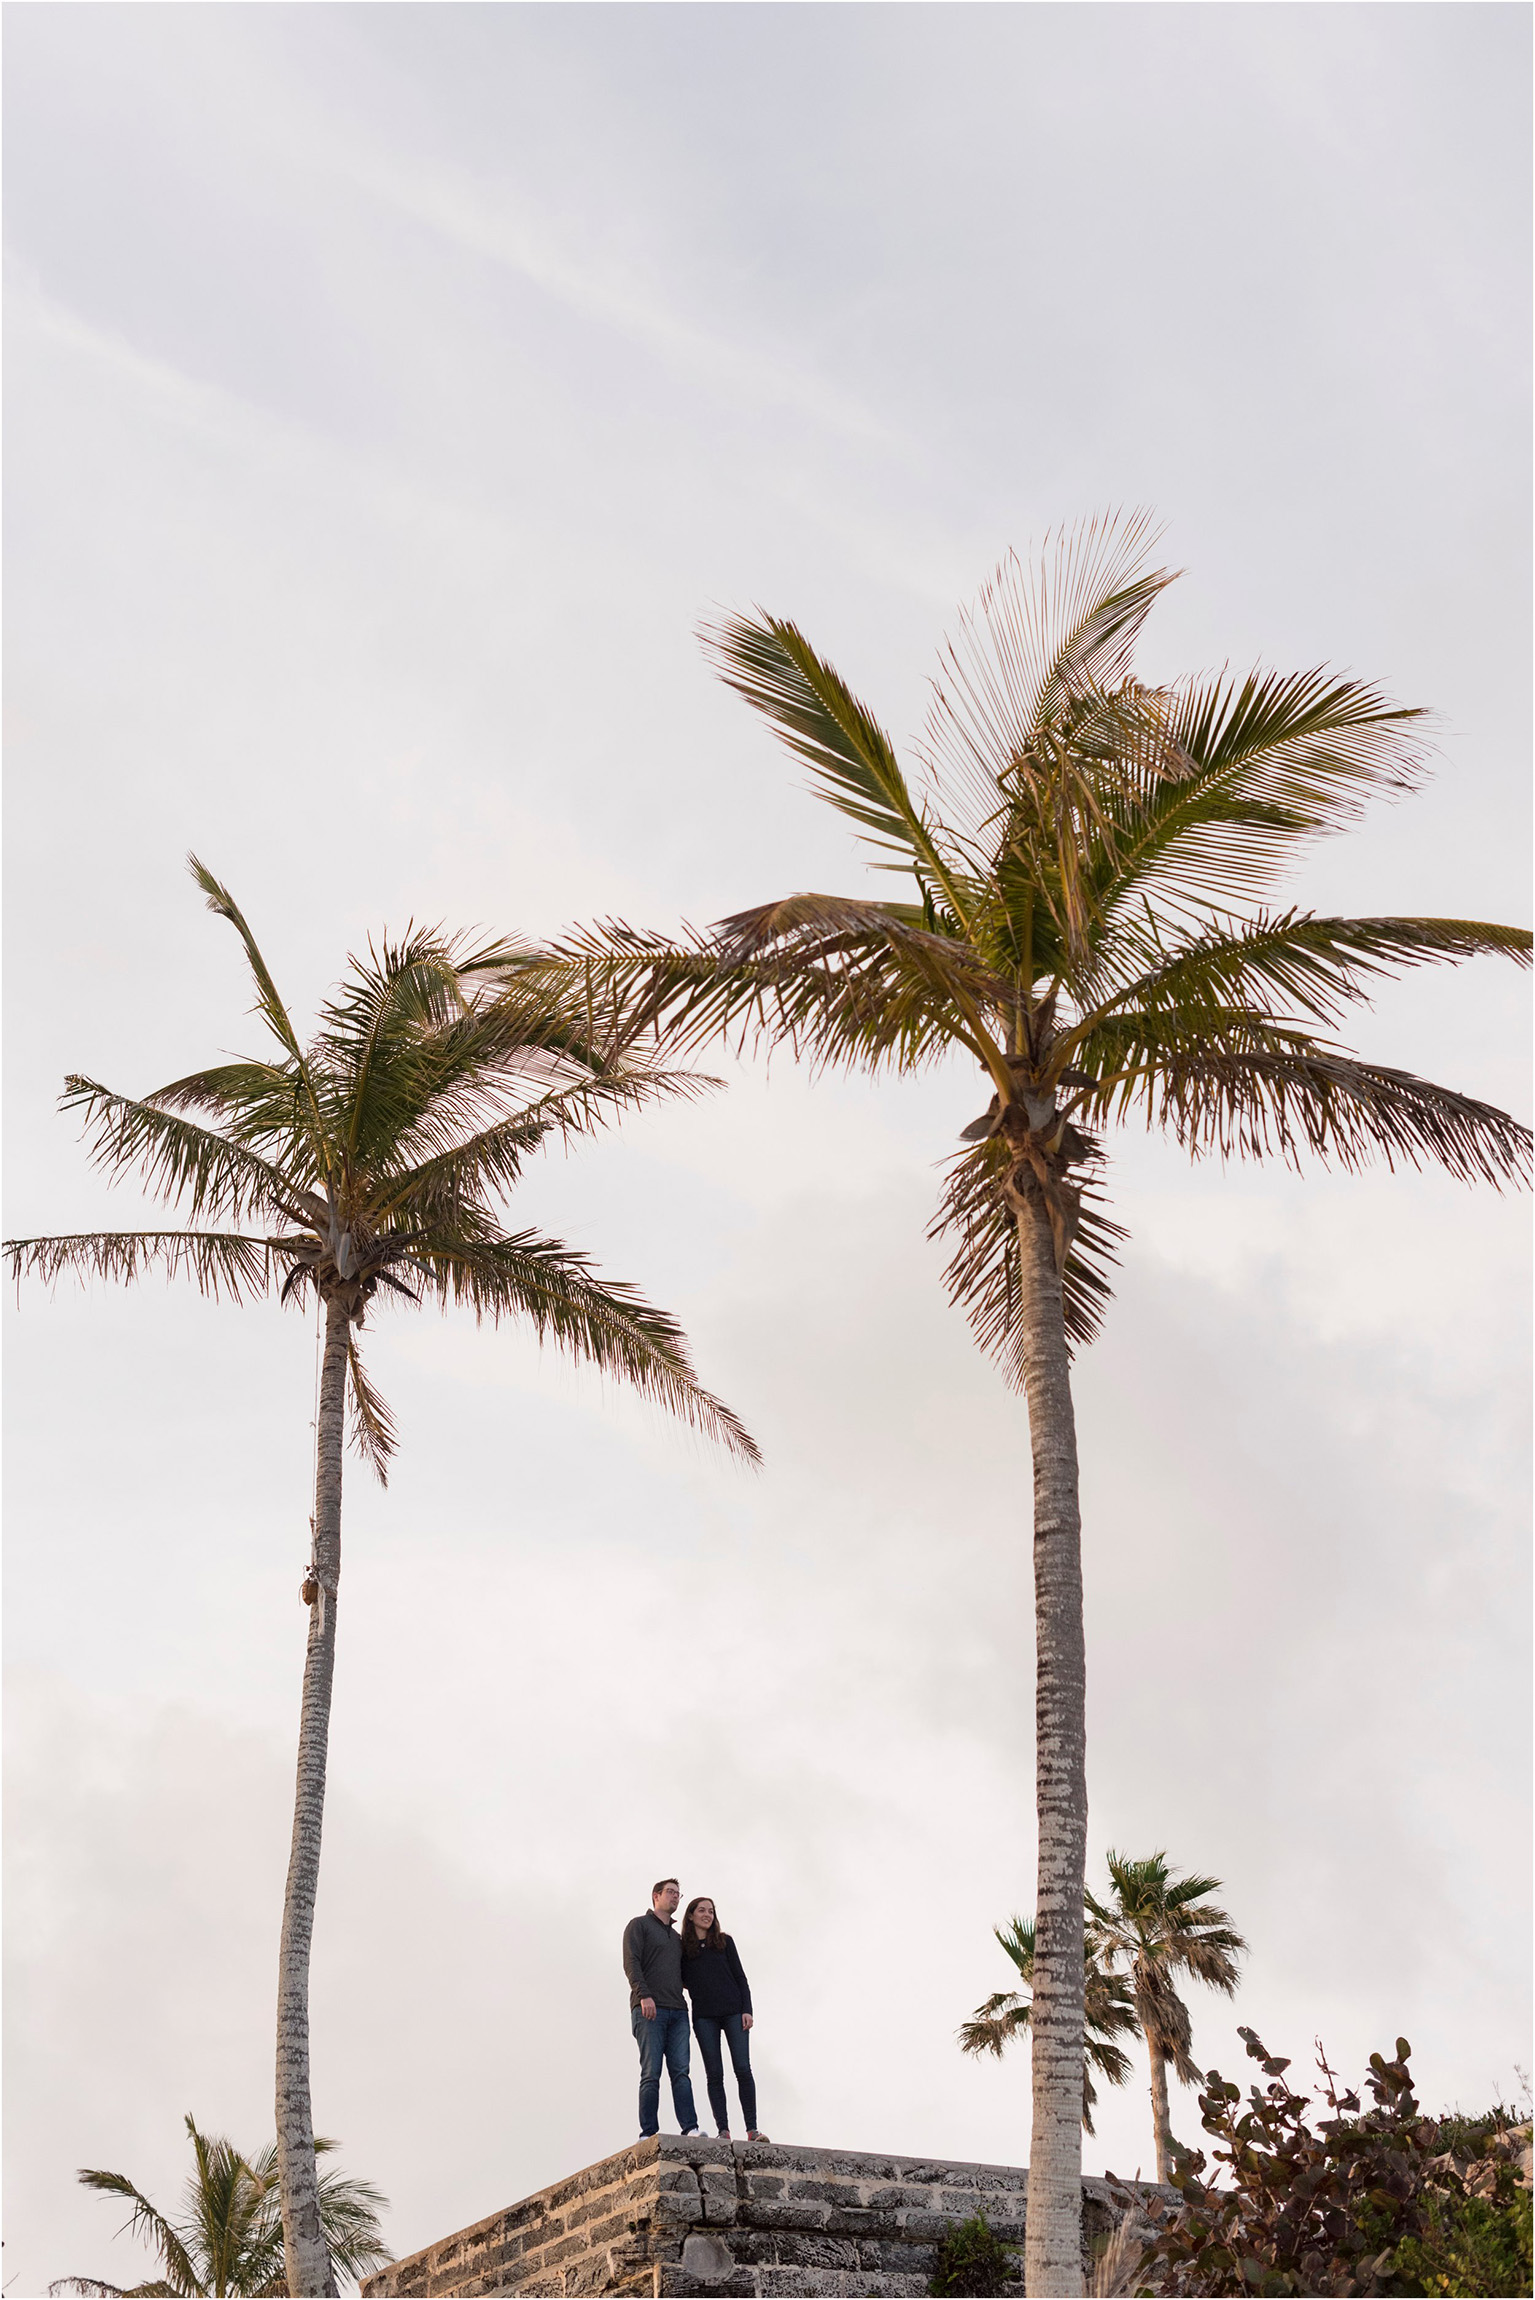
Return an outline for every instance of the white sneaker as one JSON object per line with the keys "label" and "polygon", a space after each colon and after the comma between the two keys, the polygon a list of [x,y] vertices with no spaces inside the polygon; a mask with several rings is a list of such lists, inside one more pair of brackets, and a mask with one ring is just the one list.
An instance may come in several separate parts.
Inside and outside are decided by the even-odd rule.
{"label": "white sneaker", "polygon": [[681,2133],[680,2137],[688,2138],[697,2137],[704,2137],[701,2128],[696,2126],[688,2128]]}

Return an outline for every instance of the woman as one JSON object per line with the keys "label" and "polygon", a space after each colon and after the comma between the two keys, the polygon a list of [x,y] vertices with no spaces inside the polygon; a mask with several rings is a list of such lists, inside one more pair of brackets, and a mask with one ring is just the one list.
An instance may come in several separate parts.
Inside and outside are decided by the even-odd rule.
{"label": "woman", "polygon": [[721,1932],[713,1900],[700,1896],[689,1902],[682,1925],[682,1985],[692,2001],[693,2028],[705,2063],[709,2101],[720,2138],[730,2137],[721,2045],[722,2035],[728,2042],[749,2141],[764,2142],[768,2136],[756,2129],[756,2100],[747,2033],[753,2025],[750,1989],[732,1937]]}

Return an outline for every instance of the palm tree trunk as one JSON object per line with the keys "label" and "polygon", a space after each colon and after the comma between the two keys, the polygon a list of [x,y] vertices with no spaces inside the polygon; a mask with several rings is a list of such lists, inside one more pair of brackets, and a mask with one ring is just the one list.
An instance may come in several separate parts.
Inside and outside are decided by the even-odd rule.
{"label": "palm tree trunk", "polygon": [[1150,2083],[1153,2117],[1157,2180],[1165,2184],[1171,2180],[1172,2162],[1167,2064],[1153,2030],[1147,2034],[1150,2062]]}
{"label": "palm tree trunk", "polygon": [[311,1608],[303,1685],[293,1830],[281,1928],[276,2076],[276,2128],[287,2290],[294,2295],[333,2295],[337,2289],[321,2221],[314,2146],[309,2057],[308,1978],[320,1856],[339,1581],[345,1385],[350,1320],[345,1308],[328,1302],[319,1405],[315,1521],[315,1565],[320,1593]]}
{"label": "palm tree trunk", "polygon": [[1084,2038],[1084,1905],[1087,1806],[1085,1767],[1085,1664],[1077,1450],[1060,1277],[1047,1207],[1038,1185],[1010,1189],[1019,1235],[1022,1326],[1033,1467],[1033,1537],[1036,1637],[1037,1930],[1032,1999],[1032,2129],[1029,2163],[1025,2266],[1026,2291],[1068,2299],[1083,2292],[1081,2256],[1081,2132]]}

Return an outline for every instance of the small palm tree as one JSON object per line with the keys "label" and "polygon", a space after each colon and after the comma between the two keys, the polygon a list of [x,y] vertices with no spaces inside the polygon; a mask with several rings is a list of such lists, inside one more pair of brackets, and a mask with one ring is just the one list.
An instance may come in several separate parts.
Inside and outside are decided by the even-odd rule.
{"label": "small palm tree", "polygon": [[765,719],[901,886],[901,900],[791,893],[690,938],[606,926],[571,937],[556,961],[680,1045],[739,1027],[788,1041],[814,1064],[907,1073],[957,1051],[977,1067],[991,1102],[964,1135],[934,1228],[953,1242],[949,1290],[1027,1404],[1033,1461],[1038,1939],[1032,2007],[1030,2189],[1025,2275],[1030,2291],[1080,2294],[1081,2131],[1087,1797],[1080,1493],[1070,1356],[1100,1328],[1121,1228],[1104,1211],[1102,1134],[1123,1122],[1165,1129],[1194,1157],[1438,1164],[1462,1180],[1523,1181],[1530,1133],[1500,1109],[1341,1048],[1330,1029],[1391,972],[1490,952],[1529,965],[1528,931],[1451,917],[1326,917],[1265,906],[1268,890],[1311,838],[1348,827],[1373,795],[1410,792],[1424,775],[1420,712],[1326,669],[1197,677],[1151,689],[1131,669],[1138,635],[1173,572],[1147,565],[1153,534],[1140,514],[1064,533],[1029,569],[1009,559],[941,659],[929,721],[909,775],[880,721],[792,622],[766,613],[729,617],[705,635],[720,675]]}
{"label": "small palm tree", "polygon": [[[1097,2099],[1094,2071],[1116,2086],[1127,2082],[1132,2062],[1113,2039],[1137,2031],[1137,2016],[1126,1980],[1104,1967],[1091,1934],[1086,1936],[1084,1983],[1084,2055],[1081,2123],[1088,2135],[1094,2134],[1093,2109]],[[968,2053],[989,2052],[1000,2058],[1008,2042],[1030,2032],[1037,1928],[1033,1920],[1014,1915],[1006,1926],[995,1928],[995,1938],[1017,1969],[1021,1987],[989,1997],[959,2031],[961,2049]]]}
{"label": "small palm tree", "polygon": [[1227,1913],[1206,1897],[1220,1889],[1220,1879],[1204,1876],[1177,1878],[1160,1852],[1137,1862],[1110,1851],[1107,1857],[1112,1896],[1103,1904],[1087,1893],[1088,1934],[1094,1956],[1106,1971],[1127,1973],[1137,2021],[1148,2048],[1158,2181],[1171,2180],[1175,2147],[1169,2121],[1167,2070],[1170,2065],[1184,2085],[1202,2082],[1202,2073],[1192,2058],[1190,2017],[1174,1982],[1182,1973],[1230,1996],[1241,1978],[1235,1960],[1247,1950],[1246,1941],[1232,1928]]}
{"label": "small palm tree", "polygon": [[[185,2186],[183,2216],[175,2223],[162,2214],[124,2173],[84,2168],[77,2175],[82,2185],[129,2200],[133,2209],[122,2231],[154,2246],[163,2264],[164,2276],[124,2289],[96,2279],[70,2277],[51,2283],[49,2294],[112,2295],[118,2300],[150,2300],[150,2296],[283,2295],[290,2290],[283,2273],[283,2238],[275,2144],[249,2157],[222,2136],[202,2134],[189,2113],[184,2120],[193,2147],[193,2168]],[[392,2258],[382,2240],[378,2217],[388,2201],[372,2183],[328,2169],[318,2176],[319,2211],[333,2269],[358,2280]],[[313,2145],[318,2156],[336,2149],[337,2142],[317,2136]]]}
{"label": "small palm tree", "polygon": [[303,1047],[250,929],[226,888],[192,857],[190,867],[211,908],[240,935],[273,1052],[204,1069],[136,1099],[78,1075],[67,1080],[63,1106],[82,1113],[97,1162],[115,1179],[136,1171],[160,1197],[184,1204],[191,1221],[264,1219],[277,1233],[197,1227],[34,1238],[7,1242],[11,1274],[100,1276],[129,1283],[154,1267],[191,1276],[205,1295],[241,1301],[277,1290],[284,1303],[313,1291],[324,1318],[311,1564],[302,1591],[311,1613],[302,1694],[294,1825],[281,1932],[277,2056],[277,2141],[288,2286],[297,2295],[333,2291],[314,2160],[309,2068],[308,1973],[319,1863],[339,1584],[344,1423],[350,1394],[354,1442],[382,1480],[395,1443],[394,1419],[364,1369],[356,1337],[374,1297],[472,1307],[479,1319],[524,1318],[543,1339],[623,1380],[750,1461],[756,1446],[728,1408],[698,1385],[682,1330],[629,1286],[602,1280],[583,1255],[530,1229],[508,1231],[497,1212],[533,1149],[665,1093],[693,1093],[706,1081],[662,1071],[609,1043],[593,1009],[558,999],[523,947],[504,941],[475,948],[435,932],[413,932],[356,960]]}

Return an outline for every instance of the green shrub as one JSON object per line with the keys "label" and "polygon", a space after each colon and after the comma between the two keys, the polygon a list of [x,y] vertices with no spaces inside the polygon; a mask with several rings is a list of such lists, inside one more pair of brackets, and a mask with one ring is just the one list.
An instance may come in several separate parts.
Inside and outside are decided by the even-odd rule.
{"label": "green shrub", "polygon": [[933,2277],[927,2288],[929,2295],[978,2296],[978,2300],[996,2300],[1008,2280],[1016,2280],[1019,2273],[1015,2251],[1003,2243],[991,2228],[983,2211],[946,2231],[937,2246]]}
{"label": "green shrub", "polygon": [[1164,2213],[1141,2270],[1142,2286],[1167,2294],[1350,2295],[1468,2295],[1500,2300],[1531,2292],[1530,2192],[1518,2173],[1525,2132],[1501,2109],[1482,2119],[1424,2117],[1413,2093],[1404,2038],[1391,2061],[1372,2054],[1368,2081],[1375,2105],[1361,2115],[1358,2095],[1340,2091],[1323,2057],[1326,2111],[1313,2129],[1307,2118],[1313,2104],[1283,2083],[1288,2060],[1271,2057],[1253,2031],[1238,2031],[1269,2081],[1242,2104],[1238,2087],[1211,2071],[1200,2099],[1202,2122],[1227,2185],[1206,2186],[1204,2153],[1180,2150],[1174,2177],[1183,2202]]}
{"label": "green shrub", "polygon": [[1467,2197],[1459,2203],[1431,2201],[1424,2234],[1406,2239],[1396,2247],[1394,2266],[1400,2292],[1441,2296],[1488,2296],[1488,2300],[1505,2300],[1508,2295],[1529,2295],[1535,2287],[1535,2261],[1532,2257],[1532,2202],[1529,2187],[1514,2187],[1511,2169],[1501,2169],[1508,2185],[1505,2193]]}

